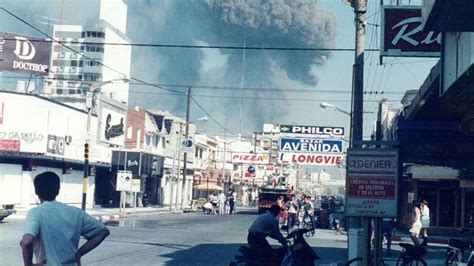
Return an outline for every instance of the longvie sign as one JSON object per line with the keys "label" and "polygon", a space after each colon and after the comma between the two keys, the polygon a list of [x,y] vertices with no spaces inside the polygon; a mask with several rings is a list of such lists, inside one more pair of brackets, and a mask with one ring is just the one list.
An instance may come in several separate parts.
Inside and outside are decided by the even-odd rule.
{"label": "longvie sign", "polygon": [[338,165],[342,162],[343,156],[342,154],[325,154],[303,153],[297,153],[279,152],[279,161],[284,165],[286,161],[289,164],[312,165]]}
{"label": "longvie sign", "polygon": [[392,149],[350,149],[347,158],[348,166],[348,171],[346,183],[347,190],[346,195],[347,203],[346,216],[375,217],[397,217],[397,205],[398,177],[399,173],[398,164],[398,150]]}
{"label": "longvie sign", "polygon": [[421,8],[410,6],[384,6],[382,14],[381,51],[381,56],[398,56],[421,57],[439,57],[441,49],[441,34],[438,32],[423,32],[422,25],[422,21]]}

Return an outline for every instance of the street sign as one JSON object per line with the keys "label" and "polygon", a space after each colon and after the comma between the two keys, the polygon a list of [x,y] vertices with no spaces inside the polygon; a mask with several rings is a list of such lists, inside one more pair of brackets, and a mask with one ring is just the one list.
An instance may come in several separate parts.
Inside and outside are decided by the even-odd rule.
{"label": "street sign", "polygon": [[194,141],[191,139],[185,139],[181,140],[181,151],[186,152],[192,152],[194,148]]}
{"label": "street sign", "polygon": [[280,135],[295,136],[299,135],[302,136],[317,136],[336,137],[340,137],[344,136],[344,127],[330,127],[324,126],[326,127],[317,126],[287,125],[280,125]]}
{"label": "street sign", "polygon": [[303,138],[281,138],[279,142],[279,151],[291,152],[312,153],[342,153],[342,140],[321,139]]}
{"label": "street sign", "polygon": [[256,170],[254,166],[250,165],[247,170],[249,173],[255,173]]}
{"label": "street sign", "polygon": [[141,180],[139,179],[132,179],[131,182],[131,192],[140,192],[141,184]]}
{"label": "street sign", "polygon": [[132,172],[130,171],[118,171],[117,175],[116,190],[117,191],[131,191],[132,187]]}
{"label": "street sign", "polygon": [[280,152],[278,157],[280,162],[284,164],[285,160],[289,164],[313,165],[338,165],[342,162],[343,156],[342,154],[324,154],[316,153],[318,154],[312,153],[296,153]]}
{"label": "street sign", "polygon": [[399,170],[398,163],[398,150],[394,149],[350,149],[348,152],[347,163],[348,171],[346,179],[346,199],[347,203],[346,216],[373,217],[397,217],[398,181]]}

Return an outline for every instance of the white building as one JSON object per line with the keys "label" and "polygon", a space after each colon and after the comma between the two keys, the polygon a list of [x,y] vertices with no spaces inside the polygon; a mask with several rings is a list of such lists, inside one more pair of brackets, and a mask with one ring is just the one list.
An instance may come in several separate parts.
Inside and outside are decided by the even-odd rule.
{"label": "white building", "polygon": [[[64,42],[64,46],[58,43],[53,43],[53,51],[51,61],[51,68],[49,76],[45,81],[43,94],[54,96],[83,97],[91,85],[103,84],[99,87],[103,94],[117,101],[127,103],[128,99],[129,87],[128,83],[116,84],[104,84],[108,81],[126,78],[130,76],[131,56],[131,50],[130,41],[126,35],[127,7],[121,0],[102,0],[96,2],[98,13],[96,18],[89,19],[82,25],[54,25],[54,39]],[[125,45],[104,45],[104,43],[120,43]]]}
{"label": "white building", "polygon": [[[0,123],[0,202],[6,202],[28,208],[37,201],[33,186],[33,180],[36,175],[46,171],[53,171],[61,177],[61,188],[58,200],[66,203],[80,206],[82,201],[83,183],[84,142],[87,136],[85,132],[87,116],[85,111],[37,95],[12,92],[0,91],[0,106],[3,110]],[[89,163],[95,168],[95,179],[92,175],[88,180],[87,207],[92,207],[94,202],[95,180],[108,173],[111,151],[106,143],[99,141],[98,132],[92,129],[89,135],[91,145]],[[97,115],[91,115],[91,128],[98,128],[98,119]]]}

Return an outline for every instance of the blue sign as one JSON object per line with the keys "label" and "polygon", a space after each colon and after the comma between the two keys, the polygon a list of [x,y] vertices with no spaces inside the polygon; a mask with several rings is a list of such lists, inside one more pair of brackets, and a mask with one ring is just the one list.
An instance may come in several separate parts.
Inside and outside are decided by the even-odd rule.
{"label": "blue sign", "polygon": [[342,127],[333,127],[323,126],[325,127],[318,126],[314,126],[294,125],[280,125],[280,133],[285,134],[294,134],[311,135],[328,136],[332,136],[337,137],[344,136],[344,128]]}
{"label": "blue sign", "polygon": [[254,166],[250,165],[247,170],[249,173],[255,173],[256,170]]}
{"label": "blue sign", "polygon": [[289,152],[314,153],[342,153],[342,140],[315,139],[295,138],[281,138],[280,140],[279,147],[280,151]]}

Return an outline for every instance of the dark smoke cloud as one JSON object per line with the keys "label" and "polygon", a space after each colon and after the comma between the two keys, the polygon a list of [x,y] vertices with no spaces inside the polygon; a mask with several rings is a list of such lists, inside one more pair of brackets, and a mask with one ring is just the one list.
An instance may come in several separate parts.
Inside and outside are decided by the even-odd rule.
{"label": "dark smoke cloud", "polygon": [[[195,44],[201,42],[213,45],[248,46],[271,47],[305,47],[334,48],[337,34],[336,18],[331,14],[318,8],[315,0],[217,0],[195,1],[149,1],[147,6],[138,1],[129,0],[129,24],[128,33],[134,41],[180,44]],[[323,64],[331,54],[327,52],[311,51],[312,52],[294,51],[247,50],[244,65],[244,87],[273,87],[290,89],[297,85],[316,86],[318,79],[313,68]],[[160,49],[162,50],[147,51],[148,55],[143,56],[144,50],[134,50],[134,54],[145,62],[156,61],[160,70],[153,76],[161,83],[196,84],[205,84],[240,87],[241,82],[242,51],[224,49],[219,52],[227,57],[227,63],[220,78],[211,80],[199,74],[205,51],[186,49]],[[249,134],[253,128],[260,130],[262,122],[281,122],[275,119],[290,111],[290,106],[281,102],[264,102],[257,100],[243,100],[244,133]],[[237,120],[240,108],[239,100],[231,99],[207,99],[201,98],[203,105],[222,122],[225,116],[233,121],[230,128],[235,131],[239,129]],[[176,103],[170,109],[183,114],[185,100],[181,98],[176,101],[176,97],[160,96],[159,103]],[[284,93],[257,91],[250,92],[245,91],[242,96],[259,98],[272,97],[287,97]],[[239,96],[240,92],[225,91],[220,94],[226,96]],[[154,55],[153,59],[149,57],[150,53]]]}
{"label": "dark smoke cloud", "polygon": [[[134,43],[156,43],[192,45],[201,44],[237,46],[284,47],[307,47],[334,48],[337,32],[337,23],[334,15],[319,8],[315,0],[161,0],[123,0],[128,6],[127,34]],[[132,53],[132,76],[154,83],[171,84],[205,84],[209,85],[241,87],[242,50],[215,50],[175,48],[156,48],[134,47]],[[318,80],[317,67],[323,64],[330,56],[329,52],[307,51],[289,51],[247,50],[244,65],[244,87],[267,87],[287,89],[304,86],[315,87]],[[282,102],[259,101],[258,98],[272,97],[276,98],[289,97],[290,93],[258,91],[242,91],[243,97],[252,97],[256,99],[243,101],[243,133],[248,135],[254,130],[260,130],[263,122],[285,123],[290,121],[278,121],[279,117],[292,111],[288,103]],[[52,31],[52,26],[60,17],[60,0],[14,0],[2,1],[2,5],[45,31]],[[147,108],[169,110],[177,114],[184,114],[186,98],[170,95],[156,88],[131,84],[131,89],[143,93],[130,93],[130,105],[140,105]],[[223,123],[225,118],[229,118],[229,128],[233,131],[239,131],[240,99],[213,98],[200,98],[195,98],[218,120]],[[97,6],[98,0],[63,0],[63,24],[84,23],[88,18],[97,16],[98,10],[91,6]],[[4,14],[0,14],[0,31],[15,32],[26,35],[41,36],[40,34]],[[242,92],[225,90],[221,91],[199,89],[195,88],[192,93],[219,96],[239,97]],[[205,130],[211,132],[223,132],[214,123],[207,123]],[[223,64],[211,62],[215,66],[203,74],[203,69],[213,60],[226,60]],[[204,115],[193,103],[191,111],[194,117]],[[209,53],[217,54],[217,58],[209,59]],[[150,92],[155,94],[146,95],[142,92]],[[49,20],[38,16],[50,17]]]}

